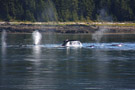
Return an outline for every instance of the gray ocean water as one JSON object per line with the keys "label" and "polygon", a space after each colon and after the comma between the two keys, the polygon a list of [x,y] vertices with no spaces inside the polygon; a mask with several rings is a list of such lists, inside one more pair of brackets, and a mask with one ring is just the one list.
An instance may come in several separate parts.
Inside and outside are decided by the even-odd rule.
{"label": "gray ocean water", "polygon": [[[135,35],[133,34],[104,35],[100,42],[96,43],[92,38],[92,35],[88,34],[76,34],[78,35],[70,34],[52,34],[54,33],[46,34],[42,33],[42,37],[41,44],[37,46],[33,45],[32,34],[17,34],[7,33],[6,40],[6,46],[3,46],[1,41],[0,54],[0,90],[135,90]],[[70,39],[80,40],[84,46],[79,48],[69,47],[61,47],[62,42],[67,38]],[[118,44],[122,44],[122,46],[117,46]],[[87,47],[93,45],[95,47]]]}

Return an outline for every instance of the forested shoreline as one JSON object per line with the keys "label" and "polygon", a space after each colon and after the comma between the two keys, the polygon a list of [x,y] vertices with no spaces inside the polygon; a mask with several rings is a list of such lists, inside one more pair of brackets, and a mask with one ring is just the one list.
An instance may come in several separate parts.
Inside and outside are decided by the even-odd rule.
{"label": "forested shoreline", "polygon": [[96,31],[103,30],[107,31],[103,33],[110,34],[135,34],[135,23],[120,23],[114,22],[116,23],[104,22],[95,22],[91,23],[85,22],[56,22],[32,22],[34,23],[30,22],[25,23],[21,22],[0,22],[0,32],[4,30],[5,30],[10,33],[10,32],[13,33],[31,33],[36,30],[40,31],[41,32],[48,33],[52,32],[50,33],[62,33],[77,34],[81,33],[88,34],[86,33],[90,34],[95,33]]}
{"label": "forested shoreline", "polygon": [[127,21],[134,22],[135,20],[135,0],[0,0],[0,21],[23,21],[42,22],[46,22],[53,21],[57,22],[57,21],[61,22],[78,21],[88,21],[86,22],[93,21],[116,21],[120,22]]}

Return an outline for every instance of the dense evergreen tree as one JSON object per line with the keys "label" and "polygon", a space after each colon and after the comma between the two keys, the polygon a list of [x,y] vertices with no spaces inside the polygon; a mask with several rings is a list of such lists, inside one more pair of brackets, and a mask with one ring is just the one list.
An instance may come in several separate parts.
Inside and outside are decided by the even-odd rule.
{"label": "dense evergreen tree", "polygon": [[81,18],[83,21],[82,17],[83,18],[86,20],[90,20],[91,19],[92,20],[93,19],[92,14],[93,16],[93,11],[95,6],[93,0],[79,0],[79,13],[78,11],[79,15],[81,21]]}
{"label": "dense evergreen tree", "polygon": [[[117,21],[135,21],[135,0],[0,0],[0,20],[3,21],[13,21],[17,20],[22,21],[39,21],[43,22],[54,21],[77,21],[98,20],[105,20],[105,21],[109,18],[107,17],[111,17],[112,20]],[[101,18],[104,17],[106,18]]]}

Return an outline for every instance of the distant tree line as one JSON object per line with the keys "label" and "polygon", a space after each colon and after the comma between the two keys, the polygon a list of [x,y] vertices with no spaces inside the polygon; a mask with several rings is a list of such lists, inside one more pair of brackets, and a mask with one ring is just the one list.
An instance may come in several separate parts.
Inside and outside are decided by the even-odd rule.
{"label": "distant tree line", "polygon": [[109,20],[118,21],[135,21],[135,0],[0,0],[0,20],[3,21],[38,21],[42,22],[55,21],[60,21],[64,22],[69,21],[91,21],[106,20],[111,21]]}

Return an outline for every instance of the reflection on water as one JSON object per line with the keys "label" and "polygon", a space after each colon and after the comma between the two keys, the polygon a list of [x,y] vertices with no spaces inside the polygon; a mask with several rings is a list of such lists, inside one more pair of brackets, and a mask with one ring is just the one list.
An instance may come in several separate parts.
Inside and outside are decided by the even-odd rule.
{"label": "reflection on water", "polygon": [[[103,81],[105,82],[100,84],[104,86],[101,87],[103,88],[107,87],[103,84],[107,82],[108,83],[109,83],[108,80],[109,76],[108,75],[109,67],[108,63],[109,61],[109,57],[108,57],[106,49],[102,50],[103,49],[94,49],[96,50],[92,50],[92,54],[94,58],[95,56],[97,61],[95,64],[95,68],[97,68],[96,72],[97,72],[98,77],[98,81],[102,82]],[[113,83],[112,86],[113,88]]]}
{"label": "reflection on water", "polygon": [[[33,45],[31,37],[30,38],[31,34],[24,34],[23,36],[30,37],[25,39],[25,45],[19,45],[15,42],[18,41],[23,44],[23,38],[19,41],[19,40],[12,41],[7,43],[9,44],[5,47],[5,51],[3,53],[2,47],[0,48],[1,52],[0,61],[0,90],[111,90],[131,90],[135,88],[134,83],[135,85],[135,62],[134,58],[135,48],[135,38],[133,34],[130,38],[126,36],[121,38],[117,34],[114,38],[119,37],[119,40],[113,39],[114,36],[106,36],[106,42],[104,41],[98,44],[91,40],[91,35],[57,35],[52,37],[57,37],[53,40],[53,44],[47,43],[46,39],[47,35],[43,35],[42,41],[43,45]],[[60,47],[61,44],[66,38],[79,40],[83,43],[83,47]],[[8,38],[7,42],[8,41],[16,39],[20,39],[19,36],[14,34],[15,39],[9,34],[8,36],[13,38]],[[121,43],[123,44],[121,47],[115,46]],[[95,45],[92,47],[86,47],[91,45]],[[125,41],[121,41],[124,39]]]}
{"label": "reflection on water", "polygon": [[39,61],[41,53],[41,47],[39,45],[35,45],[31,48],[33,48],[32,54],[33,52],[33,57],[36,59],[33,59]]}
{"label": "reflection on water", "polygon": [[65,47],[67,56],[70,56],[70,54],[79,55],[79,54],[81,51],[82,47]]}

